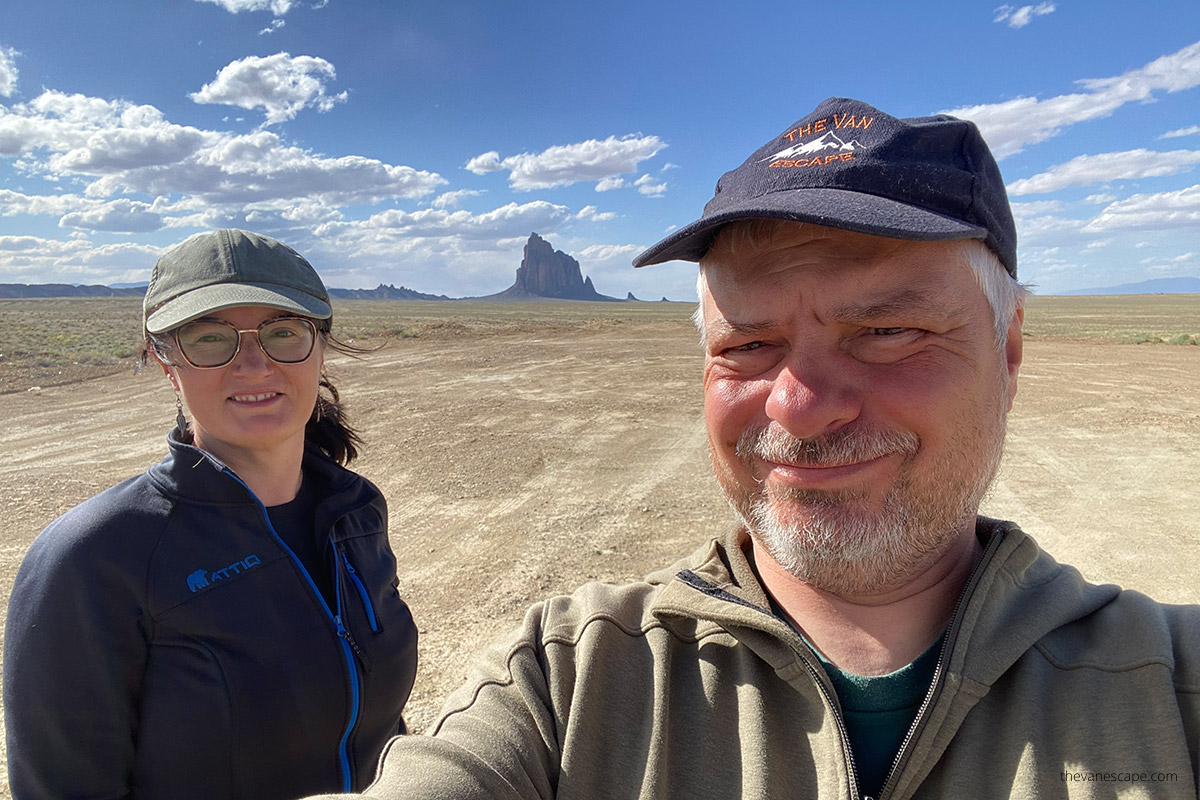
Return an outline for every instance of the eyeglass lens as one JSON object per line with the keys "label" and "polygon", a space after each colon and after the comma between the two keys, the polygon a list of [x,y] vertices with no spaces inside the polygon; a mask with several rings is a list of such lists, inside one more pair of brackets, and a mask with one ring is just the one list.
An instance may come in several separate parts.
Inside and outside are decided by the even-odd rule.
{"label": "eyeglass lens", "polygon": [[[238,351],[241,333],[234,326],[225,322],[212,320],[200,320],[183,325],[177,332],[179,348],[188,362],[197,367],[219,367],[231,362]],[[304,362],[311,354],[315,340],[315,327],[306,319],[289,317],[266,321],[257,327],[257,339],[262,351],[273,361],[286,364]]]}

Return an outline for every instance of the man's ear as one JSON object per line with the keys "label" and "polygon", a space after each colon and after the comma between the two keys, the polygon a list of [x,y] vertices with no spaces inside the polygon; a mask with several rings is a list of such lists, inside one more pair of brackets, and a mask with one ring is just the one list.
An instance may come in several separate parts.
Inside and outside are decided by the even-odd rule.
{"label": "man's ear", "polygon": [[1023,343],[1022,332],[1024,312],[1023,306],[1017,308],[1009,325],[1005,352],[1008,376],[1008,406],[1010,411],[1017,390],[1019,369],[1023,358]]}

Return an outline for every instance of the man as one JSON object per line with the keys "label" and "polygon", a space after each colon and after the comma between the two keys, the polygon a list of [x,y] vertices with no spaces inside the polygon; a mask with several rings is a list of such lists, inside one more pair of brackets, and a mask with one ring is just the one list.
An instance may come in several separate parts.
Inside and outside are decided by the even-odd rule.
{"label": "man", "polygon": [[521,798],[1196,797],[1200,753],[1200,619],[1195,608],[1161,606],[1136,593],[1085,583],[1076,570],[1056,563],[1014,525],[975,516],[997,467],[1021,361],[1022,288],[1016,283],[1016,233],[998,167],[973,124],[947,116],[899,120],[857,101],[832,97],[721,178],[702,218],[649,249],[636,266],[683,258],[700,262],[700,322],[705,341],[705,411],[712,461],[723,490],[744,523],[672,567],[628,587],[590,585],[532,607],[521,629],[489,652],[467,685],[451,696],[431,735],[394,740],[369,795],[384,798]]}

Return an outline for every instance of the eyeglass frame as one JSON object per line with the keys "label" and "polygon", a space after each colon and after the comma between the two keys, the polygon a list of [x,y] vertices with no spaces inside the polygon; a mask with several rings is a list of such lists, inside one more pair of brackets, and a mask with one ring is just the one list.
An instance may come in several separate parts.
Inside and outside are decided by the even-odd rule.
{"label": "eyeglass frame", "polygon": [[[284,315],[265,320],[253,329],[239,329],[228,321],[212,318],[197,318],[181,325],[170,332],[170,337],[175,349],[190,368],[203,370],[212,369],[220,369],[228,366],[235,360],[241,349],[242,334],[254,333],[259,349],[268,360],[277,365],[287,366],[305,363],[312,356],[318,337],[328,331],[310,318],[298,315]],[[218,365],[205,366],[194,364],[186,354],[179,340],[179,332],[190,323],[203,321],[222,324],[237,332],[237,346],[228,360]],[[271,356],[264,347],[259,334],[262,327],[283,320],[298,320],[306,324],[312,331],[313,335],[309,350],[305,357],[297,361],[280,361]]]}

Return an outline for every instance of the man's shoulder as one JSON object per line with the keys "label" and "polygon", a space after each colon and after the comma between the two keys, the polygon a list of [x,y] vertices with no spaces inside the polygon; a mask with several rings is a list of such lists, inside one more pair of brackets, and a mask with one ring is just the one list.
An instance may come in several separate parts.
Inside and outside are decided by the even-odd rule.
{"label": "man's shoulder", "polygon": [[1200,606],[1161,603],[1136,590],[1117,591],[1110,601],[1091,613],[1053,631],[1038,643],[1038,650],[1053,664],[1063,669],[1093,668],[1116,672],[1134,670],[1156,665],[1166,668],[1176,675],[1176,682],[1190,685],[1194,691],[1200,691]]}
{"label": "man's shoulder", "polygon": [[714,536],[705,541],[692,553],[667,566],[650,573],[640,580],[621,583],[590,582],[569,593],[548,598],[530,607],[518,632],[520,641],[514,643],[542,647],[554,645],[579,646],[587,639],[590,647],[599,638],[617,637],[632,643],[656,632],[675,638],[692,640],[719,631],[721,626],[704,621],[703,603],[706,599],[684,579],[700,574],[717,584],[731,582],[721,574],[727,569],[724,536]]}

